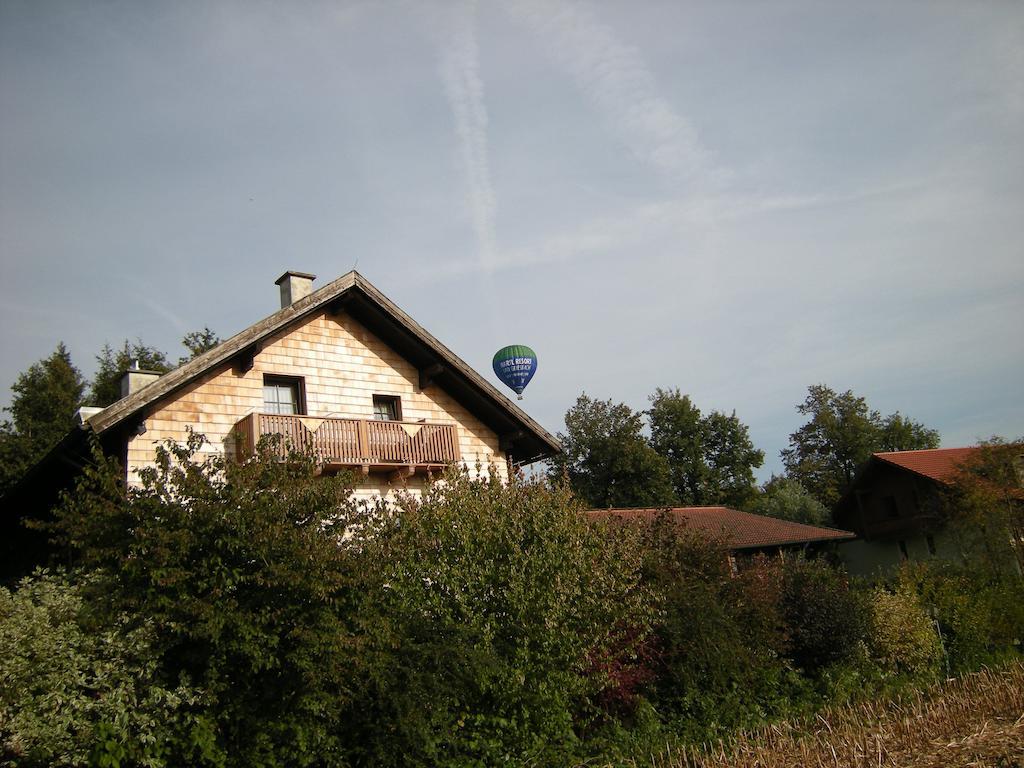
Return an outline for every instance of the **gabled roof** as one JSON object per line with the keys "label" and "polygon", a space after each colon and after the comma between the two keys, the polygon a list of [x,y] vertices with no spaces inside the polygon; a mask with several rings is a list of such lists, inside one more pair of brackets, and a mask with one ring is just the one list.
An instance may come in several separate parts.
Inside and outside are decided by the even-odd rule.
{"label": "gabled roof", "polygon": [[548,457],[562,450],[556,439],[444,345],[429,333],[356,271],[352,271],[258,322],[184,365],[166,374],[147,386],[108,407],[89,420],[89,425],[99,436],[135,422],[164,399],[215,369],[237,364],[258,354],[263,343],[275,335],[323,311],[348,313],[420,370],[422,380],[437,383],[498,434],[503,446],[517,462],[527,463]]}
{"label": "gabled roof", "polygon": [[699,506],[695,507],[657,508],[624,508],[588,511],[587,515],[593,519],[653,520],[665,512],[681,526],[715,537],[721,537],[732,550],[754,549],[830,541],[844,541],[857,537],[851,532],[819,526],[808,525],[750,513],[722,506]]}
{"label": "gabled roof", "polygon": [[978,449],[977,447],[964,447],[960,448],[931,449],[891,452],[875,452],[872,458],[910,471],[927,478],[942,483],[949,482],[956,474],[961,465],[971,457]]}

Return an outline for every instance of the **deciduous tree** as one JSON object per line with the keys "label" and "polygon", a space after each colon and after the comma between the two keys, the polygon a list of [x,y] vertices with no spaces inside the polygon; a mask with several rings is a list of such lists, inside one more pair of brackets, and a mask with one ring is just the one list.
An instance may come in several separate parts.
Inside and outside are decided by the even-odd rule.
{"label": "deciduous tree", "polygon": [[753,446],[747,428],[733,412],[730,416],[714,410],[704,417],[687,395],[682,395],[678,389],[666,390],[660,388],[650,397],[651,407],[648,412],[651,432],[651,445],[669,464],[672,482],[678,502],[687,505],[716,505],[743,506],[755,492],[754,468],[761,466],[765,454]]}
{"label": "deciduous tree", "polygon": [[785,520],[811,525],[824,525],[829,518],[829,510],[810,494],[800,483],[793,479],[774,475],[763,487],[760,493],[753,499],[748,508],[751,512]]}
{"label": "deciduous tree", "polygon": [[642,414],[634,411],[624,404],[592,399],[583,393],[565,416],[566,431],[558,434],[564,453],[553,460],[549,476],[557,483],[565,475],[576,493],[592,508],[667,506],[675,503],[668,462],[650,446],[642,433],[643,421]]}
{"label": "deciduous tree", "polygon": [[850,391],[839,393],[824,385],[812,385],[804,402],[796,407],[799,413],[810,417],[807,423],[790,435],[788,448],[781,452],[788,476],[797,480],[827,507],[832,508],[849,486],[858,467],[876,451],[913,450],[939,447],[939,433],[896,413],[884,419],[878,411],[869,409],[866,400]]}

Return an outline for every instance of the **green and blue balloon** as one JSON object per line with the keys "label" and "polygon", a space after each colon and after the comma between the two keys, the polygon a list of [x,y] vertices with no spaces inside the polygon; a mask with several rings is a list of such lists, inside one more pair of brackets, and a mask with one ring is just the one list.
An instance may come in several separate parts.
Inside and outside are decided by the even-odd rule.
{"label": "green and blue balloon", "polygon": [[523,345],[511,345],[501,348],[493,357],[492,366],[495,373],[500,380],[517,393],[518,399],[522,400],[522,393],[536,372],[537,366],[537,355],[530,347]]}

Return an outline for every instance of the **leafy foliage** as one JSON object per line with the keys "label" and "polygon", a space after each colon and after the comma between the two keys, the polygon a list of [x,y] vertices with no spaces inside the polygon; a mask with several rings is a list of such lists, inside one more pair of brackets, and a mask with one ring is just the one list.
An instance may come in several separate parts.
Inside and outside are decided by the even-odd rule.
{"label": "leafy foliage", "polygon": [[943,521],[957,531],[961,544],[970,551],[970,555],[994,572],[1024,572],[1024,441],[1007,442],[996,437],[982,444],[960,468],[945,490],[943,500]]}
{"label": "leafy foliage", "polygon": [[812,385],[804,402],[796,407],[799,413],[810,417],[809,421],[789,437],[789,447],[781,453],[789,477],[798,481],[826,507],[832,508],[850,484],[858,467],[877,451],[912,450],[939,447],[939,433],[896,413],[883,418],[878,411],[870,410],[865,399],[854,395],[852,391],[837,393],[825,385]]}
{"label": "leafy foliage", "polygon": [[124,488],[122,472],[97,452],[78,489],[58,512],[58,531],[81,565],[99,574],[97,588],[109,597],[110,610],[144,618],[156,634],[155,650],[162,680],[190,679],[205,692],[204,707],[190,713],[190,728],[175,745],[175,762],[214,765],[341,764],[342,746],[335,726],[348,700],[350,632],[340,608],[352,596],[345,532],[355,513],[344,478],[316,478],[313,462],[299,455],[287,462],[276,461],[276,447],[264,444],[256,460],[240,465],[217,457],[201,461],[202,436],[192,435],[186,446],[169,443],[158,448],[156,466],[140,470],[141,487]]}
{"label": "leafy foliage", "polygon": [[696,738],[718,735],[718,730],[757,723],[783,705],[781,691],[788,669],[780,657],[784,635],[779,607],[780,583],[778,567],[763,563],[739,579],[732,578],[724,543],[679,528],[666,514],[644,528],[642,541],[645,555],[645,577],[655,596],[659,619],[655,626],[660,659],[650,693],[656,707],[679,729]]}
{"label": "leafy foliage", "polygon": [[597,715],[601,695],[620,681],[611,671],[621,672],[642,644],[648,619],[645,595],[639,584],[639,558],[626,539],[610,539],[584,518],[580,504],[565,490],[515,479],[506,487],[499,482],[452,471],[426,491],[421,501],[407,495],[392,512],[380,507],[383,524],[365,543],[366,582],[360,623],[367,631],[359,661],[360,692],[347,725],[350,742],[361,745],[361,761],[381,765],[492,765],[500,763],[568,764],[578,744],[578,730]]}
{"label": "leafy foliage", "polygon": [[592,508],[670,506],[676,501],[670,478],[670,469],[667,460],[652,449],[642,434],[643,422],[642,414],[635,412],[626,405],[592,399],[583,393],[565,416],[566,433],[558,433],[564,452],[552,461],[550,476],[555,483],[566,477],[574,491]]}
{"label": "leafy foliage", "polygon": [[852,662],[867,638],[869,630],[869,609],[864,594],[851,589],[844,574],[820,561],[797,560],[787,565],[783,582],[782,609],[789,636],[789,655],[799,668],[812,674],[829,665]]}
{"label": "leafy foliage", "polygon": [[828,510],[797,481],[786,477],[773,476],[763,487],[757,497],[752,500],[748,507],[751,512],[776,518],[811,525],[825,525],[829,518]]}
{"label": "leafy foliage", "polygon": [[1013,652],[1020,652],[1024,636],[1024,581],[1016,574],[996,574],[985,566],[961,565],[943,561],[904,563],[898,575],[897,588],[899,592],[914,595],[938,622],[950,669],[957,671],[975,669]]}
{"label": "leafy foliage", "polygon": [[133,765],[166,766],[164,744],[171,738],[179,712],[197,703],[199,694],[184,683],[166,687],[157,680],[154,647],[156,636],[151,621],[132,622],[125,614],[114,614],[99,623],[86,612],[86,594],[97,585],[94,576],[75,585],[62,575],[43,571],[23,580],[14,593],[0,587],[0,765],[37,766]]}
{"label": "leafy foliage", "polygon": [[871,622],[870,643],[873,655],[885,671],[891,675],[903,674],[918,677],[930,678],[939,670],[942,657],[941,642],[931,619],[921,604],[918,596],[908,590],[889,591],[878,587],[871,596]]}
{"label": "leafy foliage", "polygon": [[747,429],[736,416],[713,411],[705,416],[679,389],[665,390],[658,388],[650,398],[651,406],[648,412],[651,431],[651,446],[668,461],[677,502],[686,505],[715,505],[743,506],[755,492],[754,469],[763,463],[764,453],[754,448]]}
{"label": "leafy foliage", "polygon": [[18,376],[12,387],[12,403],[6,410],[12,417],[0,426],[0,494],[18,478],[64,436],[72,426],[72,419],[81,402],[85,384],[80,373],[73,365],[68,350],[61,342],[50,356],[34,364]]}
{"label": "leafy foliage", "polygon": [[119,400],[121,396],[120,384],[123,373],[136,361],[140,369],[167,373],[173,366],[167,361],[165,354],[154,347],[146,346],[141,340],[131,343],[126,339],[122,347],[115,351],[108,343],[96,358],[98,367],[90,388],[90,404],[100,407],[105,407]]}

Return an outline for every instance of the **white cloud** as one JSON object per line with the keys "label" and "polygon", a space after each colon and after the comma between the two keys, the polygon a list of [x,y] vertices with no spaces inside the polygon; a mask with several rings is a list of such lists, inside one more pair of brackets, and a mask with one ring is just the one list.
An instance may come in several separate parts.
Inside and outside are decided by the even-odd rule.
{"label": "white cloud", "polygon": [[447,99],[454,117],[462,162],[466,173],[469,199],[479,250],[479,260],[485,272],[492,270],[496,255],[496,198],[492,182],[488,157],[488,117],[479,63],[479,50],[475,28],[476,18],[476,2],[469,0],[451,12],[451,26],[441,53],[440,69]]}
{"label": "white cloud", "polygon": [[523,23],[537,35],[553,59],[566,71],[613,127],[634,155],[672,180],[694,184],[705,184],[714,177],[711,154],[702,144],[694,127],[660,94],[654,77],[635,48],[621,42],[611,28],[599,20],[588,5],[577,0],[555,3],[548,0],[518,0],[502,6],[512,17]]}

